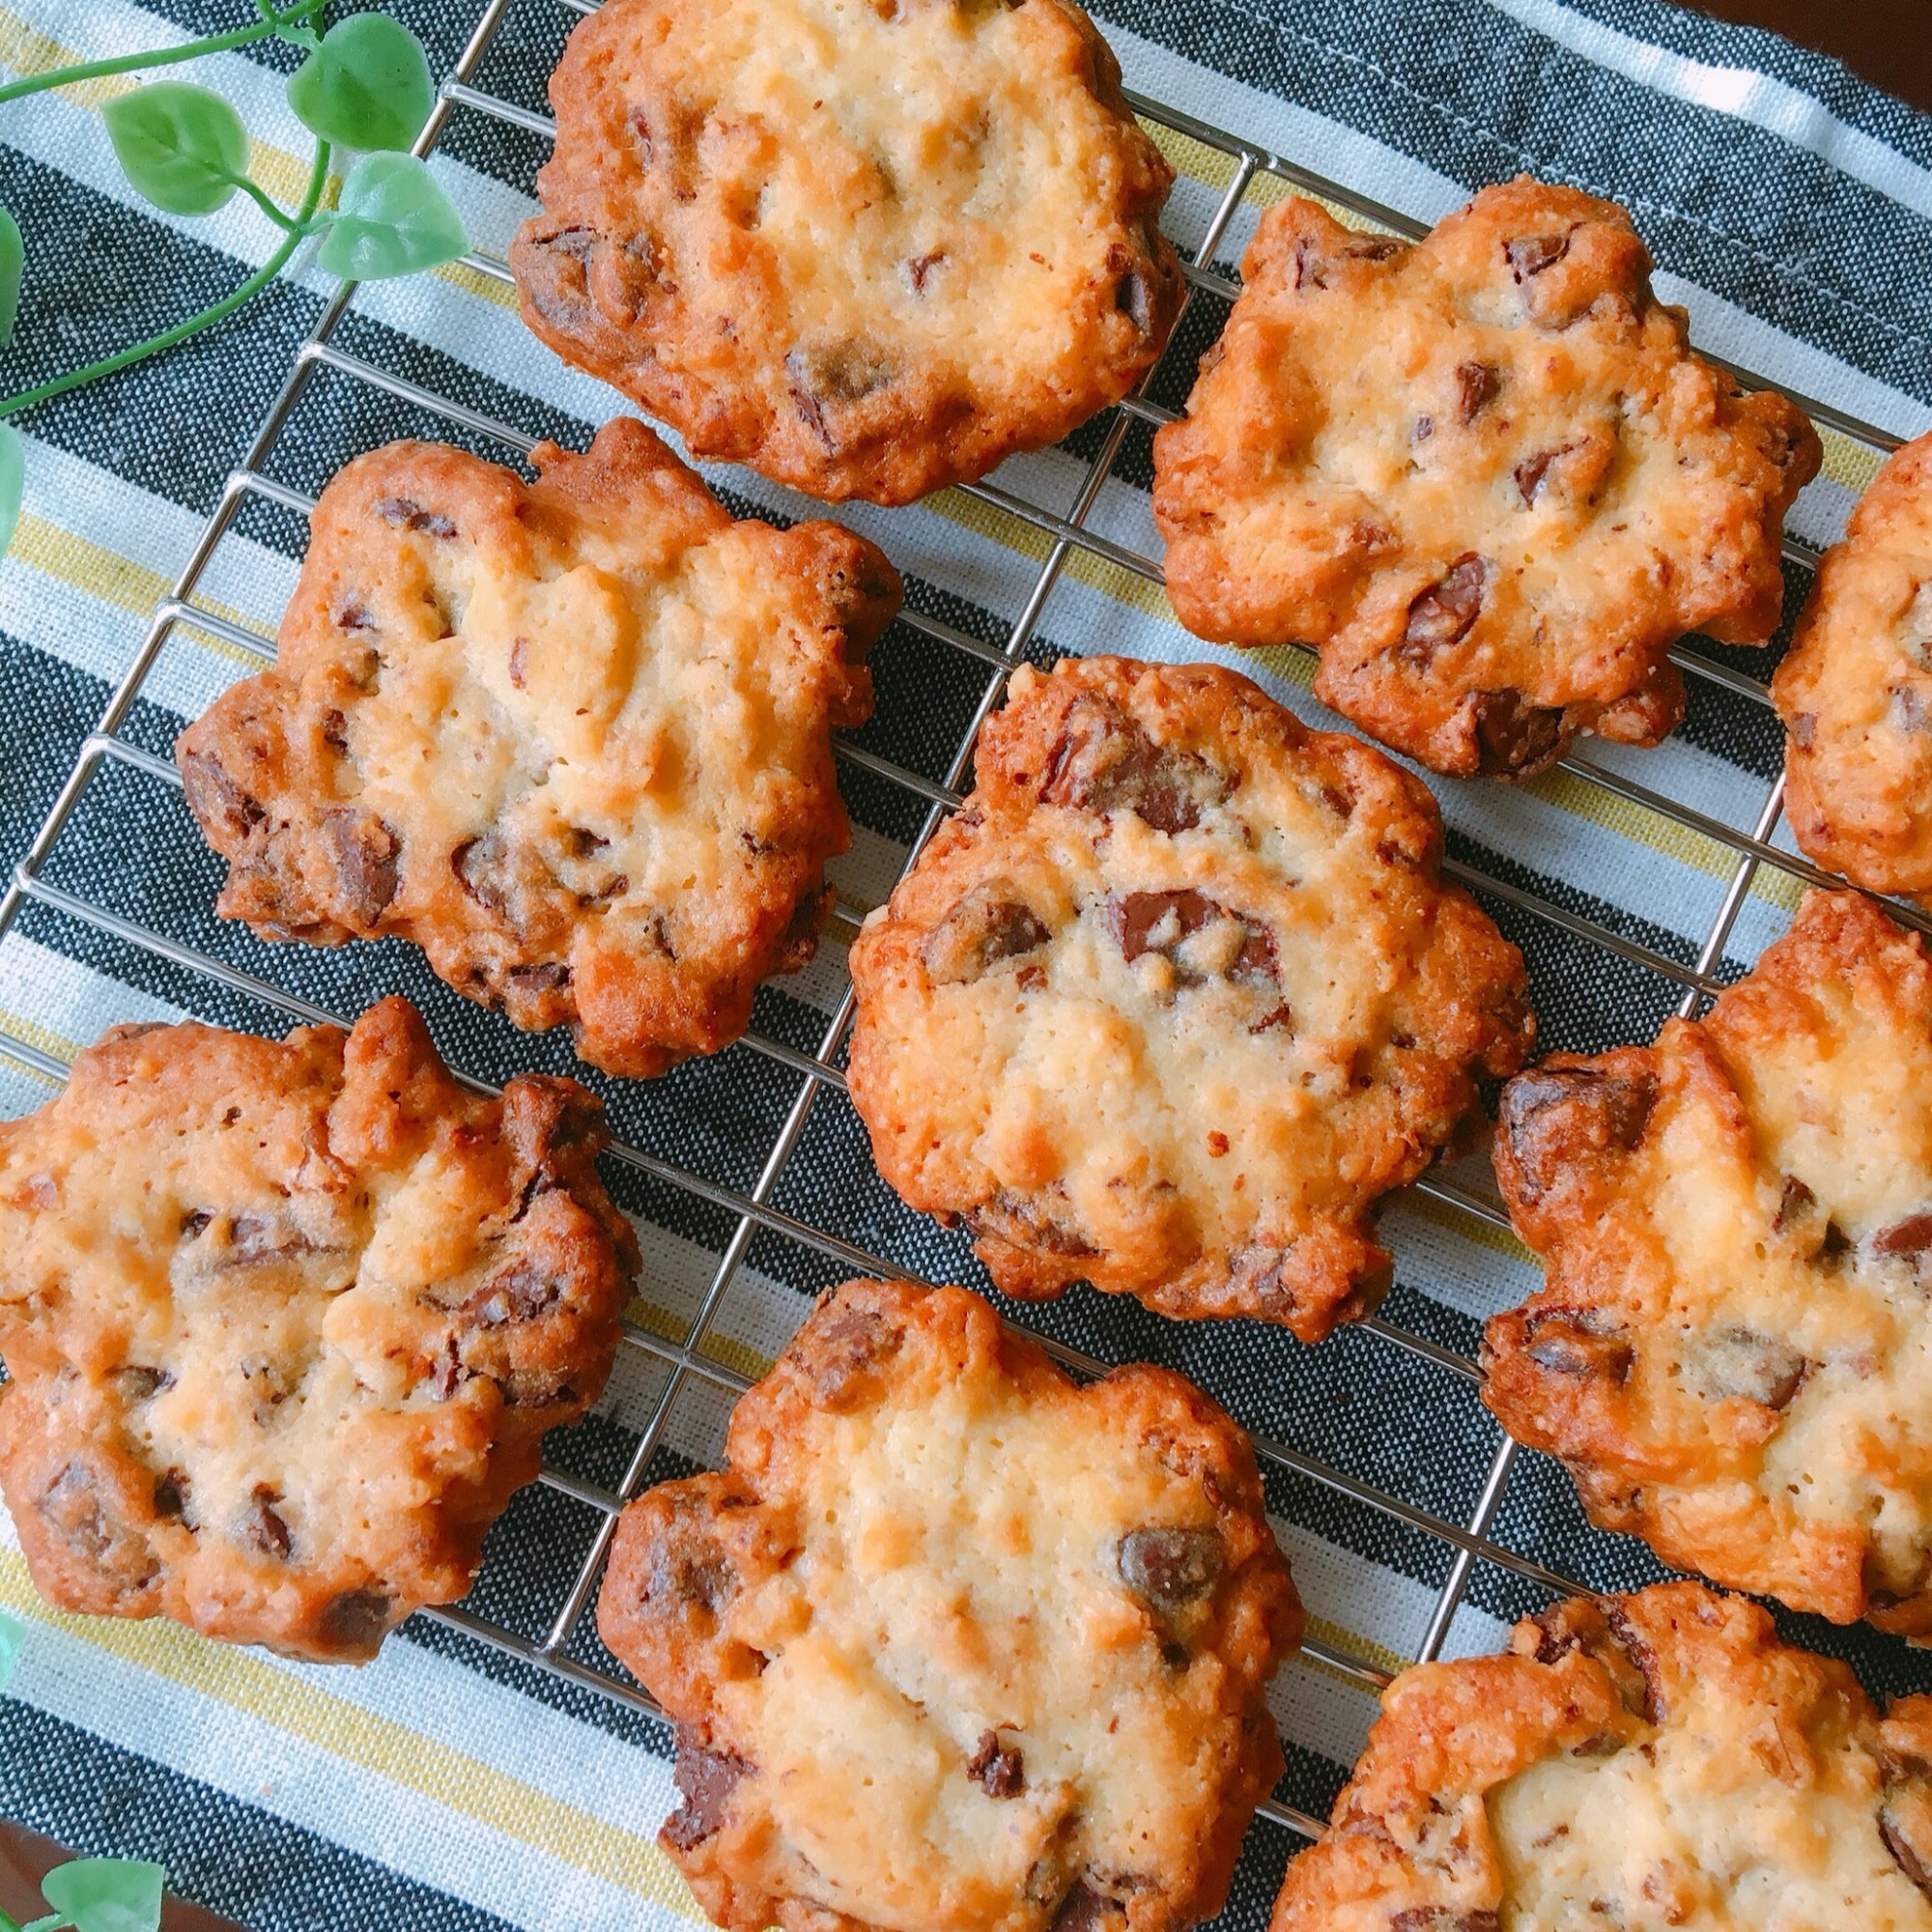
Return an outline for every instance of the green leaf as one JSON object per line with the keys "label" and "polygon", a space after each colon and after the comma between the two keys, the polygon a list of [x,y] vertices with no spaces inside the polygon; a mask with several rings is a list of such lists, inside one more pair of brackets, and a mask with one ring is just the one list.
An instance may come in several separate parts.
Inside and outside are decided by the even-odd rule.
{"label": "green leaf", "polygon": [[[257,10],[265,21],[276,30],[276,37],[285,43],[312,51],[321,44],[320,40],[313,28],[304,24],[289,24],[287,16],[269,0],[256,0]],[[299,11],[310,14],[318,10],[313,6]]]}
{"label": "green leaf", "polygon": [[[22,465],[19,439],[11,426],[0,421],[0,554],[4,553],[16,520],[22,494]],[[0,1611],[0,1692],[4,1690],[14,1670],[26,1634],[25,1626],[9,1614]]]}
{"label": "green leaf", "polygon": [[[0,556],[4,554],[13,540],[21,505],[23,491],[23,449],[19,437],[10,423],[0,421]],[[11,1618],[0,1616],[0,1688],[4,1686],[16,1661],[23,1629]]]}
{"label": "green leaf", "polygon": [[151,1862],[107,1859],[72,1861],[50,1871],[42,1882],[43,1896],[80,1932],[157,1932],[162,1908],[165,1869]]}
{"label": "green leaf", "polygon": [[435,104],[435,89],[426,53],[416,37],[386,14],[353,14],[329,30],[317,50],[289,80],[286,96],[295,113],[312,132],[335,145],[364,151],[407,151],[421,130]]}
{"label": "green leaf", "polygon": [[9,211],[0,207],[0,349],[11,345],[18,306],[24,264],[23,241],[17,222]]}
{"label": "green leaf", "polygon": [[167,212],[185,215],[210,214],[230,201],[248,166],[248,138],[237,111],[220,96],[191,83],[161,80],[108,101],[101,111],[117,156],[129,182],[148,201]]}
{"label": "green leaf", "polygon": [[424,162],[412,156],[387,152],[368,155],[358,161],[344,184],[339,206],[328,221],[317,258],[325,271],[356,281],[399,277],[454,259],[468,250],[469,242],[460,215]]}

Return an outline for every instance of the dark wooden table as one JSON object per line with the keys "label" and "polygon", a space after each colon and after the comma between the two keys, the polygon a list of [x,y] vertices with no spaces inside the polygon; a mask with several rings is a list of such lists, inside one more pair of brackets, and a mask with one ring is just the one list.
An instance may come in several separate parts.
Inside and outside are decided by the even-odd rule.
{"label": "dark wooden table", "polygon": [[1721,19],[1770,29],[1802,45],[1837,57],[1872,83],[1922,110],[1932,112],[1932,0],[1697,0],[1697,11]]}

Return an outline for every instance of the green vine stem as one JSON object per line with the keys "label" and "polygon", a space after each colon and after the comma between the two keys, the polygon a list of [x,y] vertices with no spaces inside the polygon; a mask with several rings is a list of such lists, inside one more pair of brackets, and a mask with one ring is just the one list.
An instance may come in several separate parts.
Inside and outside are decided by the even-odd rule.
{"label": "green vine stem", "polygon": [[263,18],[254,25],[170,48],[141,52],[73,65],[0,86],[0,103],[75,82],[175,64],[254,43],[307,21],[321,12],[327,0],[298,0],[285,11],[265,7]]}
{"label": "green vine stem", "polygon": [[223,320],[275,279],[304,239],[327,184],[329,150],[327,142],[319,142],[310,178],[293,229],[266,263],[234,292],[199,313],[153,338],[0,402],[0,419],[8,418],[30,407],[90,382],[117,372],[179,343],[203,328]]}

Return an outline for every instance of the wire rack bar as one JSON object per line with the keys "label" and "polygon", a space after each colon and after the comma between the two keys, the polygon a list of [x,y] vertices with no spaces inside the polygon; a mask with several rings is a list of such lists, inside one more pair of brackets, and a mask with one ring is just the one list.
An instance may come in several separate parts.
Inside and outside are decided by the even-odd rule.
{"label": "wire rack bar", "polygon": [[[631,1682],[589,1667],[569,1653],[597,1586],[615,1515],[645,1480],[681,1393],[697,1382],[736,1396],[750,1381],[707,1351],[713,1328],[757,1234],[771,1233],[862,1274],[924,1278],[773,1204],[820,1094],[845,1085],[837,1064],[853,1009],[849,986],[810,1053],[753,1033],[741,1043],[799,1083],[751,1188],[732,1187],[627,1143],[611,1149],[613,1160],[735,1217],[734,1230],[690,1320],[675,1339],[626,1321],[622,1343],[668,1371],[615,1491],[547,1465],[540,1481],[599,1514],[599,1527],[542,1639],[530,1639],[459,1605],[425,1613],[438,1622],[560,1680],[661,1719],[662,1711]],[[256,498],[307,517],[314,500],[266,472],[296,407],[319,370],[365,384],[527,457],[536,438],[335,346],[332,337],[355,292],[346,285],[326,307],[169,593],[156,608],[139,647],[0,899],[0,936],[31,901],[297,1020],[347,1022],[311,1002],[52,884],[42,875],[95,777],[108,761],[178,788],[175,767],[119,734],[160,652],[177,628],[197,631],[262,663],[273,660],[273,639],[194,600],[209,565],[244,502]],[[839,757],[925,800],[928,810],[904,863],[909,866],[961,795],[974,737],[1035,637],[1051,592],[1077,553],[1159,583],[1158,562],[1088,527],[1130,423],[1172,420],[1142,387],[1121,404],[1065,516],[994,482],[972,485],[966,494],[1047,536],[1050,547],[1003,644],[992,644],[911,609],[898,621],[979,661],[992,674],[940,782],[840,738]],[[1471,867],[1445,862],[1444,873],[1681,988],[1686,1013],[1719,991],[1725,944],[1760,867],[1770,866],[1813,884],[1843,884],[1772,843],[1781,812],[1782,785],[1773,786],[1748,833],[1581,758],[1570,758],[1565,773],[1733,852],[1737,863],[1693,963],[1687,964]],[[1438,1655],[1479,1560],[1558,1595],[1585,1585],[1496,1541],[1492,1533],[1517,1453],[1504,1437],[1465,1521],[1456,1521],[1264,1435],[1252,1436],[1262,1463],[1443,1544],[1449,1556],[1419,1655]],[[1425,224],[1291,159],[1161,102],[1129,94],[1135,112],[1224,155],[1231,164],[1227,187],[1186,271],[1187,295],[1233,300],[1240,287],[1214,258],[1256,176],[1263,173],[1347,208],[1362,220],[1412,238]],[[472,84],[511,0],[488,0],[416,148],[428,154],[457,109],[477,113],[545,139],[554,122]],[[1372,1337],[1469,1384],[1481,1374],[1464,1356],[1378,1318],[1362,1325]],[[1501,1205],[1432,1173],[1417,1190],[1495,1229],[1510,1226]],[[1680,644],[1671,657],[1687,672],[1762,705],[1766,686]],[[1371,1692],[1387,1684],[1387,1671],[1330,1644],[1309,1641],[1304,1658]],[[1881,452],[1897,447],[1898,437],[1813,399],[1792,396],[1813,419]],[[0,1054],[46,1081],[65,1081],[67,1065],[37,1044],[0,1034]],[[1111,1365],[1026,1329],[1072,1374],[1103,1376]],[[1322,1828],[1306,1813],[1271,1801],[1261,1815],[1308,1837]],[[507,285],[508,265],[481,251],[465,258],[474,271]],[[1817,552],[1795,538],[1785,555],[1808,568]],[[1895,916],[1932,932],[1916,909],[1887,903]],[[596,0],[557,0],[577,14],[596,12]],[[1764,379],[1725,363],[1743,384],[1761,388]],[[459,1072],[477,1092],[497,1090]]]}

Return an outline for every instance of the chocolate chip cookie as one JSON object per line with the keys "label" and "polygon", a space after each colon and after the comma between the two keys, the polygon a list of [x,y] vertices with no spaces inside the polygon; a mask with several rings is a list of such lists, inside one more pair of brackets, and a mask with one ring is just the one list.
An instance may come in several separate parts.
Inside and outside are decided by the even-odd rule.
{"label": "chocolate chip cookie", "polygon": [[1553,1056],[1505,1089],[1495,1168],[1518,1232],[1545,1262],[1544,1291],[1488,1324],[1485,1400],[1514,1437],[1564,1460],[1595,1522],[1644,1537],[1666,1561],[1847,1624],[1863,1616],[1887,1630],[1932,1634],[1932,974],[1920,944],[1860,895],[1812,894],[1792,927],[1700,1022],[1668,1021],[1655,1045],[1595,1057]]}
{"label": "chocolate chip cookie", "polygon": [[1386,744],[1448,775],[1527,776],[1555,760],[1577,731],[1654,745],[1681,719],[1685,695],[1667,647],[1690,629],[1734,645],[1765,642],[1780,616],[1780,522],[1822,456],[1809,422],[1775,392],[1750,393],[1689,351],[1685,316],[1653,297],[1650,257],[1622,209],[1527,177],[1485,190],[1415,245],[1343,228],[1315,202],[1291,198],[1264,213],[1244,264],[1245,289],[1203,367],[1184,418],[1157,435],[1154,515],[1169,542],[1166,582],[1177,615],[1197,635],[1248,646],[1304,642],[1321,653],[1316,694]]}
{"label": "chocolate chip cookie", "polygon": [[1290,1865],[1270,1932],[1569,1932],[1569,1928],[1790,1928],[1790,1932],[1932,1932],[1932,1696],[1903,1697],[1882,1719],[1846,1665],[1780,1642],[1763,1609],[1689,1583],[1671,1583],[1626,1597],[1569,1600],[1517,1625],[1507,1655],[1418,1666],[1398,1676],[1323,1838]]}
{"label": "chocolate chip cookie", "polygon": [[1789,652],[1773,681],[1772,696],[1787,727],[1786,810],[1796,839],[1807,856],[1873,892],[1932,895],[1932,433],[1902,448],[1881,469],[1850,520],[1846,540],[1826,554]]}
{"label": "chocolate chip cookie", "polygon": [[1370,1231],[1377,1197],[1414,1179],[1477,1105],[1479,1078],[1514,1072],[1534,1037],[1521,958],[1466,895],[1439,882],[1440,819],[1425,786],[1355,739],[1309,731],[1247,679],[1210,666],[1177,668],[1098,657],[1018,673],[977,746],[977,789],[862,933],[850,956],[858,1003],[849,1081],[883,1177],[914,1207],[970,1228],[997,1286],[1014,1296],[1050,1297],[1081,1278],[1176,1317],[1246,1316],[1286,1324],[1307,1342],[1374,1308],[1391,1265]]}
{"label": "chocolate chip cookie", "polygon": [[99,1615],[171,1617],[209,1635],[320,1661],[363,1661],[413,1608],[460,1599],[471,1585],[485,1533],[514,1491],[537,1475],[544,1432],[582,1417],[609,1376],[638,1247],[593,1167],[605,1137],[600,1104],[571,1080],[519,1077],[495,1101],[468,1093],[445,1069],[415,1009],[390,998],[353,1028],[301,1028],[280,1044],[198,1024],[115,1028],[76,1059],[66,1092],[33,1116],[0,1124],[0,1350],[11,1379],[0,1393],[0,1486],[38,1590],[58,1608]]}
{"label": "chocolate chip cookie", "polygon": [[873,545],[822,521],[784,530],[733,519],[651,431],[628,417],[608,424],[582,457],[540,445],[535,484],[451,447],[400,442],[351,463],[324,492],[273,669],[228,691],[176,746],[189,807],[231,871],[217,908],[266,937],[327,945],[394,933],[419,944],[440,978],[528,1030],[569,1026],[585,1062],[638,1079],[739,1037],[760,980],[810,959],[828,899],[823,867],[850,839],[834,770],[831,730],[868,717],[872,691],[863,656],[898,609],[899,580]]}
{"label": "chocolate chip cookie", "polygon": [[729,1932],[920,1927],[929,1932],[1170,1932],[1219,1912],[1250,1816],[1283,1768],[1264,1687],[1301,1636],[1301,1607],[1266,1520],[1253,1451],[1232,1419],[1175,1373],[1133,1365],[1081,1388],[967,1291],[860,1281],[830,1293],[731,1419],[724,1470],[654,1488],[623,1514],[599,1606],[599,1632],[677,1723],[679,1805],[660,1835],[706,1912]]}
{"label": "chocolate chip cookie", "polygon": [[694,456],[740,462],[821,498],[902,503],[1055,440],[1125,393],[1158,357],[1179,306],[1179,266],[1156,225],[1174,176],[1125,106],[1117,62],[1082,10],[1064,0],[609,0],[575,30],[549,90],[558,124],[554,155],[537,178],[544,212],[524,226],[510,254],[527,325],[570,363],[611,383],[678,430]]}

